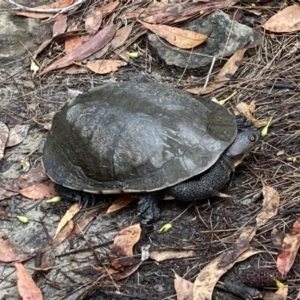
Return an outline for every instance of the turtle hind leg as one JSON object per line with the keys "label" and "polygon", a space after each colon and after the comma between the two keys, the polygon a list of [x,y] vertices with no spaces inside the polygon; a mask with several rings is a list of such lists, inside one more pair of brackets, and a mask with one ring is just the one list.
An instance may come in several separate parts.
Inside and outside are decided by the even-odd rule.
{"label": "turtle hind leg", "polygon": [[161,190],[159,191],[146,193],[139,201],[137,211],[138,209],[138,214],[142,217],[143,221],[141,222],[146,223],[152,223],[159,219],[160,215],[160,210],[158,206],[158,202],[164,199],[166,192],[165,190]]}
{"label": "turtle hind leg", "polygon": [[90,206],[94,206],[101,196],[102,195],[97,194],[93,194],[82,191],[74,190],[63,186],[58,184],[55,184],[55,189],[58,194],[63,198],[67,200],[75,202],[79,202],[81,204],[85,207]]}

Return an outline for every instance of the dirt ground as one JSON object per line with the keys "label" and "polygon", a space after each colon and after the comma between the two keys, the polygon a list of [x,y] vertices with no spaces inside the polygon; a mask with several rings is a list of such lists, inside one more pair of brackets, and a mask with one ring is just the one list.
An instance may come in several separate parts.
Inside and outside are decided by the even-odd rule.
{"label": "dirt ground", "polygon": [[[298,41],[298,34],[268,34],[260,27],[263,16],[245,14],[240,21],[262,33],[263,40],[261,45],[248,51],[238,71],[229,83],[209,96],[222,100],[236,91],[236,95],[225,105],[231,112],[237,103],[256,101],[255,115],[257,119],[273,118],[268,134],[235,171],[230,181],[222,191],[231,195],[231,198],[214,198],[198,203],[183,203],[176,201],[164,201],[160,203],[162,215],[156,223],[142,226],[142,234],[133,251],[138,256],[143,246],[150,245],[152,251],[181,250],[193,250],[196,256],[159,262],[149,259],[144,261],[137,271],[124,280],[116,281],[91,267],[107,266],[109,262],[108,256],[114,238],[121,229],[140,221],[137,215],[135,202],[120,211],[110,215],[104,213],[110,201],[96,203],[101,212],[84,233],[71,242],[66,241],[54,249],[55,265],[48,271],[34,270],[36,258],[24,263],[46,299],[66,299],[78,289],[88,287],[84,299],[176,299],[174,284],[174,272],[192,283],[203,267],[233,245],[243,228],[253,225],[262,205],[262,185],[271,186],[279,192],[281,201],[278,214],[266,223],[256,234],[249,246],[262,252],[236,265],[221,278],[220,282],[231,280],[239,283],[245,281],[242,271],[250,267],[275,270],[278,251],[271,241],[271,232],[274,227],[284,233],[290,232],[293,224],[299,217],[300,139],[299,116],[300,112],[299,91],[300,51],[290,56],[286,55]],[[41,78],[32,76],[27,65],[15,66],[13,72],[11,63],[2,67],[0,79],[1,104],[0,111],[0,120],[11,126],[18,124],[28,124],[30,128],[24,142],[17,146],[6,149],[5,155],[0,164],[0,177],[3,185],[25,174],[20,162],[29,156],[30,168],[40,166],[43,146],[48,132],[43,125],[51,121],[54,112],[58,111],[68,99],[68,88],[83,91],[109,82],[134,80],[138,82],[143,77],[179,88],[184,87],[191,76],[196,76],[203,80],[209,69],[184,70],[166,65],[161,61],[143,36],[135,43],[141,51],[140,57],[114,73],[99,76],[91,73],[80,75],[67,75],[62,72],[53,72]],[[43,200],[29,201],[18,194],[1,201],[0,206],[9,216],[1,220],[1,231],[26,252],[33,253],[45,245],[54,234],[59,221],[72,203],[65,201],[50,205]],[[0,262],[0,299],[17,299],[15,270],[11,264]],[[300,277],[299,256],[285,282],[289,287],[289,299],[300,299]],[[220,284],[214,290],[213,299],[242,299],[223,290]],[[172,221],[172,229],[163,235],[157,232],[163,225]],[[24,225],[15,218],[19,215],[26,215],[30,222]],[[85,208],[75,217],[79,219],[96,208]],[[278,10],[273,7],[264,12],[264,17],[273,15]],[[24,81],[34,81],[34,89],[25,88]],[[276,291],[275,287],[260,287],[259,291]],[[215,74],[221,67],[213,69]]]}

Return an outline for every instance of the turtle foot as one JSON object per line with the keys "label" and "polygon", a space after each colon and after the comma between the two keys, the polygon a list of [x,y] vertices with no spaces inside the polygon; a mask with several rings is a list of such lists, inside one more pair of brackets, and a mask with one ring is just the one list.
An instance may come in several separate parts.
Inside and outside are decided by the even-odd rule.
{"label": "turtle foot", "polygon": [[161,191],[157,192],[147,193],[138,203],[138,208],[137,206],[138,213],[141,217],[142,219],[142,223],[146,224],[148,223],[152,223],[159,219],[160,215],[160,210],[158,206],[158,202],[163,199],[165,195],[165,191]]}
{"label": "turtle foot", "polygon": [[56,184],[55,187],[56,192],[63,198],[70,201],[77,202],[78,202],[84,206],[82,207],[94,206],[97,201],[97,199],[96,199],[99,195],[87,193],[88,192],[79,191],[70,189],[65,187],[61,185]]}

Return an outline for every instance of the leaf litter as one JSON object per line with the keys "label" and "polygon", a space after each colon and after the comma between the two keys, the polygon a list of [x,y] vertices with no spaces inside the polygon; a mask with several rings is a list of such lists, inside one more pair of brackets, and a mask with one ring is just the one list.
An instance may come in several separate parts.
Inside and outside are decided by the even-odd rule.
{"label": "leaf litter", "polygon": [[[262,212],[263,212],[260,216],[260,218],[257,218],[257,226],[263,226],[267,223],[270,218],[276,214],[276,212],[275,213],[271,204],[271,207],[266,206],[265,211],[263,208]],[[216,92],[220,94],[226,89],[226,86],[224,85],[220,86],[216,87],[218,88],[212,87],[214,88],[210,91],[212,92]],[[249,81],[247,82],[242,82],[239,84],[244,84],[248,85],[253,83]],[[231,83],[235,86],[239,86],[235,82]],[[287,268],[285,264],[284,269],[283,273],[284,271],[285,273]],[[260,79],[258,77],[253,80],[253,81],[258,80]],[[288,263],[291,264],[291,262],[289,259]],[[286,251],[290,251],[289,247]],[[157,20],[159,19],[157,14]],[[180,20],[181,19],[177,16],[178,19]],[[294,250],[290,252],[295,252],[295,250]],[[255,100],[255,96],[254,98],[250,97]],[[284,263],[287,264],[286,260]],[[277,212],[278,208],[276,208],[276,210]],[[159,16],[160,18],[162,15]]]}

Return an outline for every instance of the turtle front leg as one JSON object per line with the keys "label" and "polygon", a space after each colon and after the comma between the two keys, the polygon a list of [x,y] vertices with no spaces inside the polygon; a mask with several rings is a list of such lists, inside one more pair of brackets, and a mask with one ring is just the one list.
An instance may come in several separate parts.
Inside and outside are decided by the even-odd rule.
{"label": "turtle front leg", "polygon": [[166,192],[169,195],[173,196],[176,200],[183,201],[194,201],[203,200],[208,198],[216,194],[227,182],[229,180],[231,171],[230,162],[227,158],[221,157],[212,167],[205,172],[191,179],[168,188]]}
{"label": "turtle front leg", "polygon": [[143,223],[152,223],[159,219],[160,215],[160,210],[158,206],[158,202],[164,199],[166,192],[165,190],[161,190],[154,192],[150,192],[144,195],[139,201],[137,211],[138,209],[138,214],[142,217],[143,221]]}

